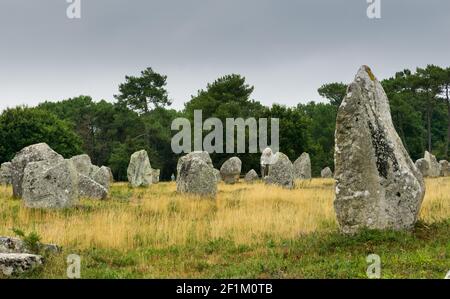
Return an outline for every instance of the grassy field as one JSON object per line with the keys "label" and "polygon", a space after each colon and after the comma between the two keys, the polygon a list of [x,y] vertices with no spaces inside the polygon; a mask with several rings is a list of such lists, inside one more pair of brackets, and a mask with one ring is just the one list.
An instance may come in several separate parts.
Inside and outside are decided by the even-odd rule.
{"label": "grassy field", "polygon": [[258,183],[252,185],[241,183],[232,186],[220,184],[216,201],[178,195],[174,183],[161,183],[146,189],[131,189],[124,183],[114,184],[111,191],[111,199],[106,201],[82,200],[77,208],[60,211],[31,210],[24,208],[19,200],[11,199],[11,187],[0,187],[0,236],[13,236],[12,228],[18,228],[28,233],[37,232],[44,243],[54,243],[63,247],[62,253],[47,257],[46,266],[26,276],[33,278],[66,278],[66,257],[70,254],[78,254],[82,259],[81,278],[366,278],[367,256],[373,253],[382,257],[382,278],[443,278],[450,269],[450,178],[427,179],[427,193],[423,204],[419,222],[413,232],[388,232],[366,231],[354,237],[339,235],[333,208],[334,185],[332,180],[316,179],[297,183],[296,189],[291,191]]}

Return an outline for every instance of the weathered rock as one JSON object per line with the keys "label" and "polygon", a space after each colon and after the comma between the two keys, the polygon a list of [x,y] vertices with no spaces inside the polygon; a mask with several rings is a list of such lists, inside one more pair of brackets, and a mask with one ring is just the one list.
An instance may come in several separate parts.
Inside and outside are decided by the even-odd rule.
{"label": "weathered rock", "polygon": [[23,273],[28,272],[38,267],[43,265],[43,260],[42,256],[30,254],[22,253],[0,253],[0,271],[3,275],[8,276],[12,276]]}
{"label": "weathered rock", "polygon": [[446,177],[450,176],[450,167],[449,162],[445,160],[442,160],[439,162],[441,171],[439,176]]}
{"label": "weathered rock", "polygon": [[423,177],[429,177],[429,171],[430,167],[428,161],[423,158],[419,159],[415,162],[415,164],[416,168],[420,171]]}
{"label": "weathered rock", "polygon": [[53,150],[45,143],[40,143],[26,147],[16,154],[12,161],[12,175],[13,195],[16,197],[21,198],[23,194],[23,183],[24,171],[27,165],[32,162],[46,161],[50,161],[55,164],[64,160],[64,158]]}
{"label": "weathered rock", "polygon": [[[17,238],[5,237],[0,237],[0,253],[33,253],[33,248],[29,248],[29,246],[22,240]],[[56,245],[52,244],[47,244],[37,243],[37,251],[45,253],[57,253],[61,251],[60,247]]]}
{"label": "weathered rock", "polygon": [[223,163],[222,167],[220,169],[220,173],[223,181],[227,184],[233,184],[239,181],[240,174],[241,172],[242,164],[241,160],[237,157],[232,157]]}
{"label": "weathered rock", "polygon": [[96,199],[103,200],[107,199],[109,191],[106,188],[89,177],[85,176],[86,175],[79,174],[78,183],[78,188],[79,196],[82,198]]}
{"label": "weathered rock", "polygon": [[155,184],[159,183],[160,179],[160,169],[153,169],[152,176],[152,180],[153,184]]}
{"label": "weathered rock", "polygon": [[113,173],[110,167],[106,167],[107,171],[108,170],[110,181],[110,183],[114,183],[115,180],[114,177]]}
{"label": "weathered rock", "polygon": [[93,172],[92,178],[93,180],[102,186],[109,192],[111,181],[111,177],[110,170],[108,167],[102,166],[94,173]]}
{"label": "weathered rock", "polygon": [[32,162],[28,163],[24,171],[23,182],[23,198],[25,205],[30,208],[65,208],[70,207],[78,202],[78,173],[71,160],[63,160],[59,162],[49,161]]}
{"label": "weathered rock", "polygon": [[436,177],[440,176],[440,172],[441,172],[440,168],[440,164],[437,161],[436,157],[427,151],[425,151],[424,159],[428,162],[429,166],[428,175],[430,177]]}
{"label": "weathered rock", "polygon": [[293,188],[294,175],[293,164],[286,155],[280,152],[278,152],[273,156],[272,163],[270,166],[268,176],[264,178],[265,183],[269,184],[273,184],[281,186],[284,188],[291,189]]}
{"label": "weathered rock", "polygon": [[152,180],[153,182],[152,176],[153,170],[151,167],[150,161],[147,152],[144,150],[140,150],[142,151],[135,152],[131,157],[127,172],[128,177],[128,181],[129,181],[132,187],[146,187],[152,185]]}
{"label": "weathered rock", "polygon": [[251,170],[247,173],[245,177],[245,181],[248,183],[252,183],[259,179],[257,172],[253,169]]}
{"label": "weathered rock", "polygon": [[73,163],[78,172],[83,175],[90,177],[92,177],[94,173],[98,171],[99,167],[96,166],[92,164],[91,159],[87,154],[81,154],[83,155],[78,155],[73,157],[70,159]]}
{"label": "weathered rock", "polygon": [[217,181],[214,174],[214,168],[206,163],[204,160],[197,156],[191,156],[182,162],[177,180],[177,191],[181,193],[186,193],[203,196],[214,197],[217,191]]}
{"label": "weathered rock", "polygon": [[0,172],[0,184],[6,185],[10,185],[12,182],[12,166],[11,162],[6,162],[2,164],[1,163]]}
{"label": "weathered rock", "polygon": [[213,170],[215,178],[217,182],[221,182],[222,180],[221,173],[220,175],[220,170],[214,168]]}
{"label": "weathered rock", "polygon": [[294,178],[297,179],[311,179],[311,162],[310,157],[308,153],[302,153],[302,155],[295,161],[293,165],[294,167]]}
{"label": "weathered rock", "polygon": [[328,167],[324,168],[321,172],[321,177],[324,178],[333,178],[333,174],[332,170]]}
{"label": "weathered rock", "polygon": [[204,151],[194,151],[182,157],[178,160],[177,167],[177,177],[179,176],[182,163],[185,161],[190,159],[194,157],[197,157],[201,159],[206,163],[212,167],[213,167],[213,165],[212,161],[208,152]]}
{"label": "weathered rock", "polygon": [[267,176],[268,176],[270,166],[274,157],[272,150],[270,148],[266,148],[262,153],[260,160],[261,170],[261,176],[263,179]]}
{"label": "weathered rock", "polygon": [[395,130],[391,117],[388,99],[381,85],[367,66],[363,66],[358,72],[354,82],[349,85],[347,93],[338,111],[336,129],[335,164],[336,194],[334,205],[342,233],[354,233],[364,228],[375,229],[387,229],[400,230],[412,228],[416,222],[425,191],[424,181],[421,174],[412,161],[404,147],[400,138]]}

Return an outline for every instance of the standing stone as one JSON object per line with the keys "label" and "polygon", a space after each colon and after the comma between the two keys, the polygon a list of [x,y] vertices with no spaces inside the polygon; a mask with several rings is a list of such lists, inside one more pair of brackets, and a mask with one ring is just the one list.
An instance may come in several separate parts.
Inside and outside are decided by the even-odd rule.
{"label": "standing stone", "polygon": [[4,162],[6,163],[1,164],[0,171],[0,185],[10,185],[12,182],[12,164],[9,162]]}
{"label": "standing stone", "polygon": [[427,151],[425,151],[424,159],[428,162],[429,166],[428,176],[431,177],[436,177],[440,176],[440,172],[441,172],[440,168],[440,164],[437,161],[436,157]]}
{"label": "standing stone", "polygon": [[416,168],[420,171],[423,177],[429,177],[429,174],[430,166],[428,162],[428,161],[423,158],[419,159],[418,159],[415,163]]}
{"label": "standing stone", "polygon": [[142,151],[135,152],[131,157],[127,172],[128,177],[128,181],[129,181],[132,187],[146,187],[151,185],[153,180],[152,177],[153,170],[152,170],[149,158],[147,152],[144,150],[140,150]]}
{"label": "standing stone", "polygon": [[103,200],[107,199],[109,190],[103,186],[92,179],[82,174],[79,174],[79,183],[78,181],[79,196],[82,198],[96,199]]}
{"label": "standing stone", "polygon": [[50,161],[55,164],[64,160],[64,158],[53,150],[45,143],[40,143],[26,147],[16,154],[12,161],[12,175],[13,195],[18,198],[21,198],[23,193],[22,182],[23,184],[24,171],[27,165],[32,162],[46,161]]}
{"label": "standing stone", "polygon": [[440,176],[445,177],[446,177],[450,176],[450,169],[449,162],[445,160],[442,160],[438,163],[440,163],[440,167],[441,171]]}
{"label": "standing stone", "polygon": [[321,172],[321,177],[324,178],[333,178],[333,174],[332,170],[328,167],[324,168]]}
{"label": "standing stone", "polygon": [[102,186],[109,192],[111,181],[111,177],[110,170],[108,167],[102,166],[92,175],[92,179],[96,182]]}
{"label": "standing stone", "polygon": [[160,179],[160,169],[153,169],[152,176],[152,183],[155,184],[159,183]]}
{"label": "standing stone", "polygon": [[98,167],[92,164],[91,159],[87,154],[83,154],[81,155],[75,156],[70,159],[73,163],[78,172],[83,175],[90,177],[92,177],[94,173],[98,171]]}
{"label": "standing stone", "polygon": [[425,185],[421,174],[415,166],[404,147],[400,138],[395,130],[391,117],[388,99],[381,85],[367,66],[362,66],[358,72],[354,82],[349,85],[347,93],[338,111],[337,117],[335,142],[336,194],[334,205],[341,230],[345,233],[355,233],[363,228],[374,229],[387,229],[400,230],[412,228],[416,222],[425,192]]}
{"label": "standing stone", "polygon": [[284,188],[291,189],[293,188],[294,174],[293,164],[286,155],[280,152],[278,152],[273,156],[272,163],[270,166],[268,176],[264,178],[265,184],[273,184],[281,186]]}
{"label": "standing stone", "polygon": [[212,197],[216,196],[217,190],[217,181],[214,175],[214,168],[207,164],[204,160],[197,156],[191,156],[190,156],[182,162],[177,180],[177,191],[180,193],[186,193],[203,196]]}
{"label": "standing stone", "polygon": [[213,170],[215,178],[218,183],[222,181],[222,176],[221,178],[220,170],[214,168]]}
{"label": "standing stone", "polygon": [[247,173],[245,177],[245,181],[248,183],[252,183],[259,179],[257,172],[253,169],[251,170]]}
{"label": "standing stone", "polygon": [[195,151],[190,153],[189,153],[178,160],[177,167],[177,177],[179,176],[182,163],[187,160],[194,158],[192,157],[197,157],[201,159],[206,163],[212,167],[213,167],[213,165],[212,161],[208,152],[204,151]]}
{"label": "standing stone", "polygon": [[115,179],[114,181],[114,176],[112,171],[110,167],[103,166],[106,167],[107,170],[109,174],[110,183],[114,183]]}
{"label": "standing stone", "polygon": [[23,198],[25,206],[32,208],[65,208],[70,207],[78,202],[78,173],[71,160],[62,160],[61,162],[45,161],[34,162],[28,163],[25,169],[23,179]]}
{"label": "standing stone", "polygon": [[311,162],[310,157],[308,153],[302,153],[302,154],[294,163],[294,178],[297,179],[311,179]]}
{"label": "standing stone", "polygon": [[222,167],[220,169],[220,173],[223,181],[227,184],[233,184],[239,181],[240,174],[241,172],[242,164],[241,160],[237,157],[232,157],[223,163]]}
{"label": "standing stone", "polygon": [[273,158],[274,156],[272,151],[270,148],[266,148],[262,153],[260,160],[261,170],[261,176],[263,179],[267,176],[268,176],[270,166],[272,163]]}

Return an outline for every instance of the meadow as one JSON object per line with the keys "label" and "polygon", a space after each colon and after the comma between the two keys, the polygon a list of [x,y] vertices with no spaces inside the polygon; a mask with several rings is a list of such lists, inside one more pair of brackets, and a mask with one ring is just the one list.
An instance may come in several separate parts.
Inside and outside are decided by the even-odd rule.
{"label": "meadow", "polygon": [[217,199],[211,200],[177,194],[175,183],[162,183],[146,188],[130,189],[126,183],[115,183],[112,187],[109,201],[82,200],[75,208],[59,211],[25,209],[20,201],[11,197],[11,187],[0,186],[0,236],[14,236],[13,227],[27,233],[36,232],[43,242],[57,244],[63,247],[62,253],[46,256],[46,265],[23,277],[26,278],[66,278],[66,257],[70,254],[77,254],[82,258],[81,278],[366,278],[367,263],[365,258],[370,254],[379,254],[382,262],[382,278],[443,278],[450,269],[450,178],[426,179],[427,190],[419,221],[412,232],[364,231],[355,236],[343,236],[339,232],[333,209],[334,180],[318,179],[296,182],[295,190],[286,190],[260,183],[248,184],[243,182],[233,185],[220,184]]}

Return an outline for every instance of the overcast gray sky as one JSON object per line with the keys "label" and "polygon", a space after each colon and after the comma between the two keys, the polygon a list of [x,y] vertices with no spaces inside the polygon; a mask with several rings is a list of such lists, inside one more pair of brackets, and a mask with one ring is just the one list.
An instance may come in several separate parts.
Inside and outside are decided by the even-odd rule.
{"label": "overcast gray sky", "polygon": [[168,75],[168,90],[176,108],[181,108],[191,95],[221,75],[236,73],[244,75],[249,83],[255,86],[254,98],[269,106],[273,102],[290,105],[320,99],[316,89],[324,83],[336,81],[350,82],[360,65],[368,63],[379,78],[391,77],[396,71],[432,63],[444,66],[450,66],[450,0],[382,0],[381,20],[371,20],[366,16],[367,0],[108,0],[81,0],[81,20],[71,20],[66,17],[67,0],[0,0],[0,109],[21,104],[33,105],[45,100],[59,100],[80,95],[91,95],[95,100],[104,99],[111,101],[125,75],[138,75],[140,71],[149,66],[158,72]]}

